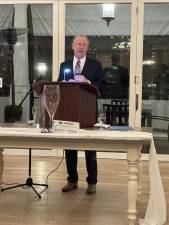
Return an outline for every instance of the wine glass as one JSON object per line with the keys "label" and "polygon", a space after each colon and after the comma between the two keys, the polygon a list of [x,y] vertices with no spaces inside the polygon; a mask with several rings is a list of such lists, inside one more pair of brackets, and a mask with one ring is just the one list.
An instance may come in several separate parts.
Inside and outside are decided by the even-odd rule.
{"label": "wine glass", "polygon": [[54,132],[53,125],[53,118],[57,109],[58,105],[59,105],[60,97],[60,92],[59,85],[44,85],[44,95],[45,107],[49,115],[50,121],[48,132]]}
{"label": "wine glass", "polygon": [[98,123],[101,125],[106,123],[106,113],[104,112],[100,112],[98,115]]}
{"label": "wine glass", "polygon": [[37,106],[33,106],[32,108],[33,122],[33,126],[35,126],[36,128],[37,118]]}

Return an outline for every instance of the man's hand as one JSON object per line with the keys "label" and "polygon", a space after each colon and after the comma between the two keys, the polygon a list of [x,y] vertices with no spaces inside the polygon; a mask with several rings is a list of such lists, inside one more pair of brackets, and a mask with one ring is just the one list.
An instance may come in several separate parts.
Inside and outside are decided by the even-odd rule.
{"label": "man's hand", "polygon": [[78,82],[84,82],[89,83],[91,82],[87,79],[86,78],[84,75],[75,75],[74,78],[75,81]]}
{"label": "man's hand", "polygon": [[68,82],[77,82],[73,79],[69,79]]}

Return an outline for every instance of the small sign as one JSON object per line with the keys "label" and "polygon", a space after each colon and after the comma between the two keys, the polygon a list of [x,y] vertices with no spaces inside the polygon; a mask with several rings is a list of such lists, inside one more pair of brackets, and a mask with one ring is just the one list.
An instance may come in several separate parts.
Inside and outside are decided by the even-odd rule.
{"label": "small sign", "polygon": [[4,87],[3,86],[3,78],[0,78],[0,88]]}
{"label": "small sign", "polygon": [[78,131],[80,129],[80,125],[79,122],[66,121],[60,120],[54,120],[54,125],[57,131],[59,128],[59,130],[72,131]]}

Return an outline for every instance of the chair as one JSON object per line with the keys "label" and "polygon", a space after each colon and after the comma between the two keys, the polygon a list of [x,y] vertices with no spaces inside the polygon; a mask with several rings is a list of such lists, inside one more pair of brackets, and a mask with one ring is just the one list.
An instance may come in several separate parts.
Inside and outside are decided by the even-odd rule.
{"label": "chair", "polygon": [[142,109],[142,113],[141,124],[142,127],[151,127],[152,125],[152,110],[150,109]]}
{"label": "chair", "polygon": [[[168,126],[166,130],[166,128],[164,129],[152,128],[152,132],[154,137],[154,142],[156,146],[157,153],[165,154],[167,153],[168,155],[168,151],[169,133],[169,117],[165,117],[161,116],[152,115],[151,109],[148,110],[146,109],[142,110],[142,127],[152,127],[152,120],[166,121],[164,122],[168,123]],[[144,146],[142,152],[144,153],[148,153],[149,151],[149,146]]]}
{"label": "chair", "polygon": [[103,110],[106,114],[106,123],[111,125],[115,125],[122,126],[128,125],[129,107],[128,100],[124,99],[112,99],[111,102],[111,104],[103,104]]}

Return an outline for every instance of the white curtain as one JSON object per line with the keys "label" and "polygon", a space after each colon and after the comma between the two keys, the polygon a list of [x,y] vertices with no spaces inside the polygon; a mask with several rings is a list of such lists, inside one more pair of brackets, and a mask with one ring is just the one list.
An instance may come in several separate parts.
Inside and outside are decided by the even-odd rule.
{"label": "white curtain", "polygon": [[53,9],[52,4],[32,4],[31,7],[32,14],[33,26],[33,31],[35,36],[53,36]]}
{"label": "white curtain", "polygon": [[12,19],[14,8],[14,6],[12,5],[0,5],[0,30],[4,29],[5,28],[12,27]]}

